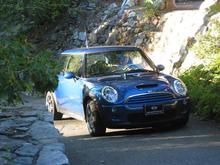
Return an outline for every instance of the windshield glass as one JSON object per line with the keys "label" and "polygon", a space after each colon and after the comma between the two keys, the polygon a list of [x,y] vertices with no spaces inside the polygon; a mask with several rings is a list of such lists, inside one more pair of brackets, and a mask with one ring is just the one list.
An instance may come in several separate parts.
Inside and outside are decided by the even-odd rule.
{"label": "windshield glass", "polygon": [[127,73],[148,72],[156,71],[151,63],[152,62],[148,62],[146,58],[144,58],[142,54],[138,51],[116,51],[112,52],[109,52],[90,54],[86,56],[86,77],[104,76],[109,75],[120,74]]}

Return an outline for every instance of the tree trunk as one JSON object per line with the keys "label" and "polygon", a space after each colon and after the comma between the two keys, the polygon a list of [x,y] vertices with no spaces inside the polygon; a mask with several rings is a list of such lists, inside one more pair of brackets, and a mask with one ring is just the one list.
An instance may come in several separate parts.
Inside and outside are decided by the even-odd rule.
{"label": "tree trunk", "polygon": [[165,0],[165,10],[174,10],[176,8],[175,1],[176,0]]}

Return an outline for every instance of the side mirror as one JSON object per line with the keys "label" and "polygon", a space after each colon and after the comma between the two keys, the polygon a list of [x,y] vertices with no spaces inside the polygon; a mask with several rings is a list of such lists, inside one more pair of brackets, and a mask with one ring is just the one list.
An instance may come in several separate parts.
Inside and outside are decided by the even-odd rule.
{"label": "side mirror", "polygon": [[164,65],[159,64],[158,66],[157,64],[157,70],[159,71],[163,71],[165,69]]}
{"label": "side mirror", "polygon": [[75,74],[72,72],[64,72],[64,78],[69,79],[76,78]]}

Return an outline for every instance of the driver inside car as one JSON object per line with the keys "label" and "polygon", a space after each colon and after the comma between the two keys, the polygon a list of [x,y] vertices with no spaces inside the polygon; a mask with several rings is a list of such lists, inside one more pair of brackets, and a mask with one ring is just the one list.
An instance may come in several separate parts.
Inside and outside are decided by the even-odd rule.
{"label": "driver inside car", "polygon": [[132,64],[132,62],[131,58],[125,55],[121,55],[119,61],[120,59],[120,65],[124,65],[122,66]]}

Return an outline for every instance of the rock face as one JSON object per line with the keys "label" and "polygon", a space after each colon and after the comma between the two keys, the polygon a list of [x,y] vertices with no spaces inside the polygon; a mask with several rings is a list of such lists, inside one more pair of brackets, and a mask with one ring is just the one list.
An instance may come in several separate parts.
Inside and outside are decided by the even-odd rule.
{"label": "rock face", "polygon": [[[70,49],[74,48],[85,47],[86,39],[87,35],[89,46],[106,45],[130,45],[143,46],[145,47],[149,39],[148,32],[156,30],[159,18],[155,18],[151,20],[145,19],[141,13],[129,8],[134,5],[134,0],[130,1],[127,1],[121,5],[114,3],[105,6],[101,9],[97,10],[88,10],[89,6],[98,6],[98,4],[92,4],[86,3],[82,1],[77,8],[83,11],[87,11],[83,14],[78,16],[78,19],[76,19],[76,22],[71,22],[72,20],[67,21],[63,24],[57,26],[49,34],[40,40],[44,41],[48,48],[58,53],[59,53],[66,49]],[[47,38],[48,35],[51,38]]]}
{"label": "rock face", "polygon": [[[133,3],[135,1],[124,1],[120,9],[115,6],[114,10],[105,10],[109,12],[99,13],[102,18],[102,23],[97,27],[90,33],[90,40],[93,45],[133,45],[142,47],[151,57],[156,64],[162,63],[165,67],[165,73],[176,75],[186,70],[192,66],[197,65],[204,61],[199,60],[195,55],[190,49],[194,43],[196,34],[200,32],[207,24],[207,20],[208,16],[207,10],[199,9],[201,10],[193,10],[175,11],[166,13],[160,18],[155,17],[148,20],[144,18],[142,13],[132,9]],[[202,8],[206,8],[213,4],[215,0],[207,0],[200,6],[206,6]],[[155,5],[160,5],[160,8],[163,8],[165,0],[156,0]],[[115,12],[114,16],[110,15]]]}
{"label": "rock face", "polygon": [[52,123],[52,115],[46,111],[45,107],[42,108],[38,105],[37,109],[33,107],[24,107],[25,108],[19,109],[14,108],[10,110],[5,110],[3,113],[0,109],[0,165],[30,165],[34,164],[45,165],[51,164],[56,165],[68,165],[69,163],[68,159],[64,153],[64,144],[58,143],[59,133],[55,128]]}
{"label": "rock face", "polygon": [[127,7],[132,6],[129,1],[123,2],[122,6],[118,6],[115,4],[113,4],[108,7],[98,14],[98,15],[101,19],[100,25],[99,23],[98,26],[93,26],[94,23],[91,23],[90,27],[94,27],[94,29],[90,32],[89,36],[89,40],[90,46],[93,45],[133,45],[145,47],[148,42],[149,36],[148,37],[148,32],[157,30],[156,29],[159,21],[159,18],[155,17],[155,18],[151,20],[145,19],[141,11],[137,12],[134,10]]}
{"label": "rock face", "polygon": [[[175,12],[168,13],[163,16],[162,20],[166,20],[165,21],[161,35],[162,36],[159,36],[158,42],[155,42],[153,46],[153,50],[151,54],[151,57],[156,64],[162,63],[165,67],[165,72],[171,74],[172,74],[176,71],[174,70],[180,69],[182,63],[185,62],[190,66],[194,64],[197,60],[192,60],[192,57],[188,58],[187,56],[190,45],[191,40],[196,34],[203,25],[204,23],[204,18],[207,13],[204,11],[173,11]],[[198,19],[192,19],[193,17]]]}
{"label": "rock face", "polygon": [[85,41],[86,39],[86,32],[79,32],[78,37],[79,40],[81,41]]}
{"label": "rock face", "polygon": [[[201,10],[183,10],[170,12],[148,19],[144,17],[144,8],[135,9],[134,4],[135,0],[124,0],[121,6],[115,3],[109,4],[98,10],[95,11],[96,7],[101,7],[96,3],[86,3],[82,1],[77,7],[81,10],[86,12],[77,18],[75,23],[70,21],[58,26],[54,30],[55,34],[51,35],[51,39],[49,42],[52,47],[49,48],[59,53],[66,49],[85,47],[86,41],[86,36],[88,37],[88,46],[113,45],[134,45],[143,48],[147,53],[154,60],[156,64],[162,63],[165,67],[165,73],[177,75],[192,66],[201,63],[201,62],[190,49],[194,42],[195,35],[206,25],[207,10],[204,10],[217,0],[206,0],[201,6]],[[166,6],[165,0],[155,0],[153,4],[163,10]],[[8,132],[10,135],[10,130]]]}
{"label": "rock face", "polygon": [[217,2],[217,0],[206,0],[201,4],[200,9],[203,9],[201,10],[205,9],[209,8],[209,7]]}
{"label": "rock face", "polygon": [[[152,43],[148,46],[148,50],[152,50],[150,52],[151,57],[156,64],[162,63],[166,67],[164,72],[170,74],[177,75],[183,72],[188,69],[192,66],[200,64],[204,62],[196,57],[192,50],[190,49],[195,42],[196,42],[195,37],[198,33],[203,32],[209,25],[208,23],[211,15],[205,10],[201,9],[199,10],[177,11],[167,13],[163,16],[161,20],[162,32],[154,36]],[[203,4],[204,8],[206,8],[211,5],[213,1],[206,2],[206,0]],[[216,19],[217,15],[210,18],[212,19]]]}

